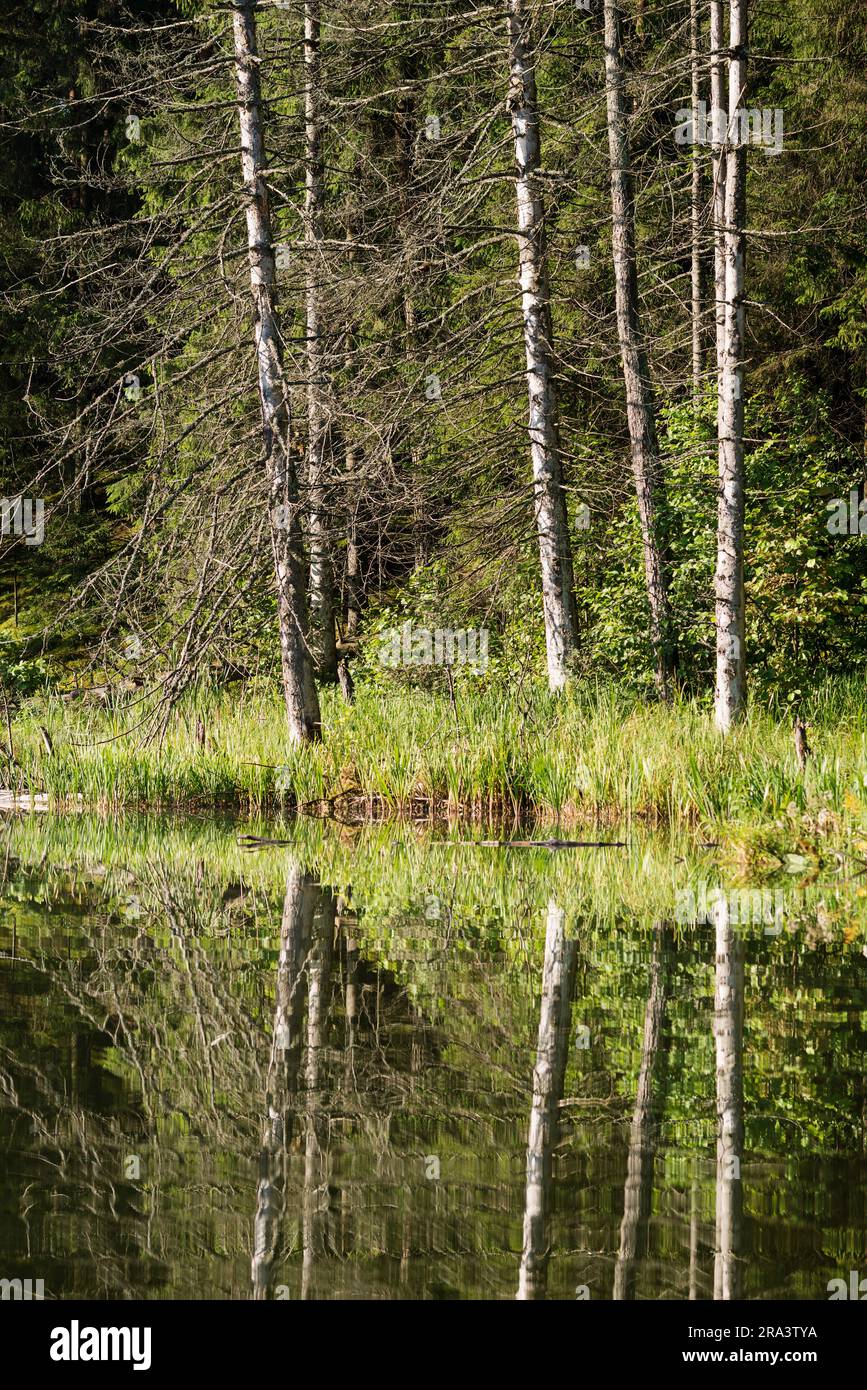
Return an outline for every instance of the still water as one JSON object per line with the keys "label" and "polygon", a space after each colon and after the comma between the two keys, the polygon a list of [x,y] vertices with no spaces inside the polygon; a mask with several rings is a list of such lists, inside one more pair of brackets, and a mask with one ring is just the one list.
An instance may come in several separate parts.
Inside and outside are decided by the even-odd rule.
{"label": "still water", "polygon": [[[302,822],[271,828],[214,821],[30,816],[3,825],[0,901],[0,1279],[42,1279],[46,1298],[655,1299],[828,1299],[828,1281],[867,1269],[865,1252],[864,879],[840,867],[797,860],[762,880],[748,880],[693,844],[627,830],[599,837],[627,840],[625,848],[550,851],[467,846],[477,829],[352,828]],[[250,832],[292,842],[244,849],[237,837]]]}

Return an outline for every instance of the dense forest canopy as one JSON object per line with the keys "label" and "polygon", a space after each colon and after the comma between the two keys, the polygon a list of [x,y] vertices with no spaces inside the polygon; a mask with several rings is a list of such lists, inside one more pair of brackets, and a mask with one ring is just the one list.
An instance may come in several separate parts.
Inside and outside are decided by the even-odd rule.
{"label": "dense forest canopy", "polygon": [[[402,624],[485,633],[484,682],[546,674],[555,689],[565,673],[712,698],[721,728],[752,697],[796,702],[830,662],[862,669],[867,573],[859,525],[867,434],[864,9],[850,0],[651,5],[645,0],[498,0],[494,3],[291,0],[260,4],[7,1],[0,39],[0,276],[2,280],[2,676],[11,691],[125,677],[158,685],[169,701],[203,675],[282,671],[292,730],[301,739],[319,731],[312,671],[327,684],[348,653],[357,678],[435,684],[445,676],[412,659],[389,671],[376,643]],[[32,521],[16,497],[44,504],[41,544]]]}

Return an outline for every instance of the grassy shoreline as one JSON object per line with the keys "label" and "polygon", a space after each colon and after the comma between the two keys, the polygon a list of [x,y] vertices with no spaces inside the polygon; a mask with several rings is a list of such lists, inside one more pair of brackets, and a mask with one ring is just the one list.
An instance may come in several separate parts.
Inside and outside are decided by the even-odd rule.
{"label": "grassy shoreline", "polygon": [[143,705],[128,702],[106,710],[47,696],[25,702],[12,720],[13,762],[8,761],[4,785],[17,796],[40,795],[48,807],[278,810],[337,815],[345,819],[462,817],[486,822],[528,820],[569,825],[639,820],[649,824],[704,829],[842,822],[867,825],[867,710],[862,690],[841,680],[828,685],[805,705],[813,753],[805,773],[798,769],[789,722],[755,708],[727,740],[717,735],[707,709],[689,701],[666,707],[607,689],[577,689],[555,699],[537,687],[519,692],[459,690],[454,705],[445,695],[397,688],[385,690],[361,687],[351,708],[333,691],[323,693],[324,740],[320,745],[294,749],[287,744],[282,703],[276,691],[192,692],[173,713],[162,742],[143,739]]}

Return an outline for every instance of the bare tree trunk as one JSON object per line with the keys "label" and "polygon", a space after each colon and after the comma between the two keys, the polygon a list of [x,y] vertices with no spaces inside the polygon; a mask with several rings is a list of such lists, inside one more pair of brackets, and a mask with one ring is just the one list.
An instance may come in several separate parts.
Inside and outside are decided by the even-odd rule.
{"label": "bare tree trunk", "polygon": [[654,1124],[654,1078],[660,1050],[660,1040],[666,1000],[666,985],[664,972],[665,930],[664,925],[656,925],[650,973],[650,986],[645,1016],[641,1066],[630,1133],[628,1160],[619,1250],[615,1268],[613,1300],[626,1300],[634,1297],[634,1271],[639,1235],[647,1223],[651,1205],[654,1151],[655,1147]]}
{"label": "bare tree trunk", "polygon": [[743,410],[742,392],[745,316],[746,132],[741,130],[737,112],[744,106],[746,90],[747,0],[730,0],[729,123],[725,156],[725,311],[718,439],[719,451],[719,483],[716,582],[716,671],[715,718],[717,729],[726,733],[745,709],[744,524],[745,520]]}
{"label": "bare tree trunk", "polygon": [[529,433],[534,485],[534,509],[539,544],[549,684],[553,691],[565,686],[576,645],[576,620],[568,515],[562,482],[553,375],[553,345],[546,257],[543,201],[539,179],[540,143],[535,67],[525,0],[510,0],[508,21],[510,80],[507,107],[511,117],[515,143],[519,269],[529,401]]}
{"label": "bare tree trunk", "polygon": [[702,270],[701,247],[702,195],[702,148],[695,136],[701,90],[699,57],[700,23],[698,0],[690,0],[690,34],[691,102],[693,117],[692,171],[691,188],[691,320],[693,397],[697,404],[701,396],[703,369],[702,338]]}
{"label": "bare tree trunk", "polygon": [[660,535],[660,513],[664,505],[652,386],[640,320],[634,220],[634,205],[627,120],[627,101],[621,57],[621,20],[618,0],[604,0],[606,92],[613,223],[612,236],[617,315],[633,469],[642,535],[646,587],[650,610],[650,633],[654,651],[656,685],[663,698],[667,698],[673,670],[670,614]]}
{"label": "bare tree trunk", "polygon": [[715,972],[714,1027],[716,1063],[717,1155],[715,1260],[714,1265],[714,1300],[731,1300],[741,1297],[741,1251],[743,1220],[743,1193],[741,1173],[744,1143],[743,1078],[744,970],[744,942],[731,926],[727,901],[722,898],[715,906]]}
{"label": "bare tree trunk", "polygon": [[517,1298],[521,1301],[543,1299],[547,1283],[548,1241],[547,1223],[552,1172],[552,1154],[559,1132],[559,1105],[562,1098],[568,1049],[571,1003],[576,963],[576,943],[565,937],[565,914],[552,899],[548,911],[536,1065],[533,1078],[533,1096],[528,1139],[523,1244]]}
{"label": "bare tree trunk", "polygon": [[233,16],[236,85],[245,198],[251,287],[255,308],[255,336],[265,459],[269,486],[269,513],[274,557],[283,684],[290,736],[296,743],[321,737],[319,705],[307,643],[307,612],[303,550],[297,480],[289,446],[289,406],[283,367],[281,341],[275,312],[276,275],[265,160],[254,0],[238,0]]}
{"label": "bare tree trunk", "polygon": [[321,109],[320,14],[319,0],[305,0],[304,23],[305,116],[305,179],[306,325],[308,433],[307,446],[307,482],[309,497],[309,542],[310,552],[309,627],[311,652],[319,679],[333,682],[337,677],[335,582],[331,549],[332,539],[329,523],[328,484],[333,473],[333,435],[329,421],[325,354],[323,350],[321,293],[324,186]]}
{"label": "bare tree trunk", "polygon": [[[427,525],[425,487],[421,472],[421,460],[419,450],[413,445],[410,449],[413,547],[414,553],[414,565],[417,570],[425,567],[429,559],[429,541]],[[406,332],[406,349],[408,354],[414,354],[417,345],[418,329],[415,303],[411,293],[407,291],[404,302],[404,316]]]}
{"label": "bare tree trunk", "polygon": [[356,450],[347,450],[346,462],[350,490],[350,500],[347,530],[347,544],[345,574],[345,635],[353,640],[358,634],[361,620],[362,590],[361,562],[358,539],[358,524],[359,484],[355,481],[358,475],[360,459]]}
{"label": "bare tree trunk", "polygon": [[[716,113],[726,111],[723,28],[724,20],[723,0],[710,0],[710,18],[709,33],[710,51],[711,161],[713,184],[714,286],[714,310],[718,405],[718,422],[721,397],[725,307],[725,264],[724,237],[726,172],[723,133]],[[693,137],[697,142],[698,132],[694,130]]]}
{"label": "bare tree trunk", "polygon": [[[416,305],[413,290],[418,285],[419,273],[416,264],[419,255],[413,248],[412,203],[415,157],[415,144],[418,134],[418,117],[413,86],[420,76],[421,68],[417,53],[412,53],[399,64],[400,81],[404,87],[396,112],[396,125],[398,145],[398,162],[397,199],[399,232],[404,245],[404,273],[410,274],[404,290],[403,305],[407,355],[411,360],[416,357],[420,346]],[[409,449],[414,564],[416,569],[422,569],[429,561],[429,539],[426,518],[427,508],[420,452],[412,442]],[[411,11],[410,7],[400,10],[402,18],[408,23]]]}
{"label": "bare tree trunk", "polygon": [[[722,41],[722,0],[710,0],[710,143],[711,147],[710,166],[713,173],[714,281],[714,331],[716,335],[717,375],[717,424],[720,419],[720,401],[722,397],[722,337],[725,327],[725,253],[724,236],[725,214],[725,171],[724,134],[717,120],[717,111],[725,111],[728,105],[725,95],[725,50]],[[697,131],[693,131],[693,140],[697,140]]]}

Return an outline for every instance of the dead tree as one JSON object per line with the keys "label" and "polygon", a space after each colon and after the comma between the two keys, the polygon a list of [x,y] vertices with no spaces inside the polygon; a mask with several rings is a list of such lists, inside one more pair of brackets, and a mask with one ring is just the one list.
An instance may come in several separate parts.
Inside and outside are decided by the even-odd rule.
{"label": "dead tree", "polygon": [[307,441],[307,486],[309,498],[309,549],[310,553],[309,624],[311,652],[319,679],[333,681],[337,677],[335,580],[332,553],[332,531],[329,521],[329,481],[333,482],[333,425],[329,419],[327,367],[323,333],[322,277],[324,193],[320,0],[306,0],[304,11],[305,195],[305,267],[308,436]]}
{"label": "dead tree", "polygon": [[650,634],[654,652],[656,685],[661,697],[668,698],[673,671],[670,608],[662,553],[660,515],[663,509],[661,472],[653,395],[639,307],[633,192],[627,114],[627,99],[622,60],[621,16],[618,0],[605,0],[604,15],[606,90],[612,209],[612,242],[616,292],[616,309],[634,479],[640,519],[646,586],[650,610]]}
{"label": "dead tree", "polygon": [[745,672],[744,534],[745,516],[743,368],[744,360],[745,303],[746,130],[741,119],[746,92],[747,0],[731,0],[728,72],[728,128],[724,155],[725,169],[724,251],[725,255],[725,295],[718,425],[718,491],[717,554],[715,581],[716,619],[716,667],[715,720],[717,728],[726,734],[742,713],[746,702]]}
{"label": "dead tree", "polygon": [[288,396],[283,366],[282,343],[276,315],[276,269],[269,202],[254,0],[240,0],[233,12],[236,89],[245,198],[250,282],[254,305],[254,328],[265,462],[269,488],[269,513],[275,572],[283,685],[290,736],[297,743],[321,738],[320,712],[307,636],[308,620],[298,481],[290,449]]}
{"label": "dead tree", "polygon": [[515,145],[519,270],[529,404],[529,434],[533,474],[534,508],[540,558],[549,686],[556,691],[565,685],[576,646],[576,617],[573,590],[573,574],[567,510],[562,481],[553,374],[552,330],[545,239],[544,209],[540,180],[540,137],[534,52],[526,0],[510,0],[508,20],[510,78],[507,102]]}

